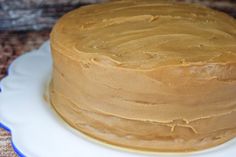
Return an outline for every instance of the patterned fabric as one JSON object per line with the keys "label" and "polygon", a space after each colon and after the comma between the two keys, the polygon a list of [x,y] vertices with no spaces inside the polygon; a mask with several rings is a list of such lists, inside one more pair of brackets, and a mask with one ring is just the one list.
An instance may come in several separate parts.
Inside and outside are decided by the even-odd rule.
{"label": "patterned fabric", "polygon": [[[2,79],[6,74],[7,68],[9,65],[15,58],[24,53],[32,50],[39,47],[44,41],[48,40],[50,30],[46,30],[42,31],[37,31],[31,32],[33,31],[23,32],[0,32],[0,79]],[[9,133],[2,128],[0,128],[0,157],[15,157],[17,156],[14,151],[11,145],[11,137],[10,133]]]}

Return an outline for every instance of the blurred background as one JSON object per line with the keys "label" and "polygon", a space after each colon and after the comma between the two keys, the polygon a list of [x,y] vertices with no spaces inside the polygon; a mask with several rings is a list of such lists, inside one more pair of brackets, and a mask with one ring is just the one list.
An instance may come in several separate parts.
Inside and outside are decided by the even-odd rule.
{"label": "blurred background", "polygon": [[[6,74],[6,70],[10,63],[17,57],[22,54],[32,50],[39,47],[42,43],[49,39],[49,34],[53,25],[54,25],[58,18],[59,18],[67,12],[76,8],[94,3],[100,3],[105,0],[0,0],[0,81]],[[236,0],[174,0],[189,3],[196,3],[213,8],[214,9],[222,11],[236,18]],[[13,157],[17,156],[14,152],[10,141],[11,137],[9,132],[0,127],[0,157]]]}
{"label": "blurred background", "polygon": [[[91,3],[100,2],[103,0],[0,0],[0,30],[35,30],[50,29],[53,25],[57,19],[67,12],[73,9],[80,7],[80,6],[89,4]],[[236,3],[235,0],[179,0],[175,1],[184,1],[190,3],[199,3],[228,13],[235,17],[236,17],[235,6]]]}

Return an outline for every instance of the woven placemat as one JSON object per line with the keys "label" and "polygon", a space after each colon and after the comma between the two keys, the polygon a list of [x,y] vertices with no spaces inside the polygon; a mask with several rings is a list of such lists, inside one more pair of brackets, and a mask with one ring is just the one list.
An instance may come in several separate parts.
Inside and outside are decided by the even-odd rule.
{"label": "woven placemat", "polygon": [[[41,31],[33,31],[13,32],[0,32],[0,81],[6,74],[7,68],[12,61],[17,57],[22,54],[30,51],[34,49],[39,47],[44,41],[48,40],[50,30],[45,30]],[[11,134],[2,128],[0,128],[0,157],[15,157],[17,156],[14,151],[11,144]]]}

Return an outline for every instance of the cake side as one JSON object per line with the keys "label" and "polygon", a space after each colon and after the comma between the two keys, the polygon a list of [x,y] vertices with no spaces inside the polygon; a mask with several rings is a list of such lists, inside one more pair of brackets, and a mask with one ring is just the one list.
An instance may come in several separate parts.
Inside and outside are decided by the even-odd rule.
{"label": "cake side", "polygon": [[[235,43],[236,39],[235,30],[235,20],[221,13],[199,6],[167,2],[147,1],[119,1],[85,7],[69,13],[59,21],[53,30],[51,37],[51,47],[54,61],[53,74],[50,91],[50,99],[56,111],[73,127],[93,137],[112,144],[149,151],[190,151],[204,149],[223,143],[235,137],[236,133],[236,100],[235,96],[236,90],[236,72]],[[158,22],[147,25],[146,14],[149,10],[155,15],[159,15]],[[104,20],[105,13],[109,16],[118,16],[108,22]],[[90,23],[93,14],[97,15],[97,23]],[[143,55],[144,50],[153,57],[146,59]],[[156,27],[154,32],[148,28],[144,31],[142,30],[146,27]],[[117,39],[116,45],[105,44]],[[124,21],[124,15],[133,15]],[[198,37],[190,35],[195,33],[201,33]],[[169,22],[170,27],[166,27],[166,32],[162,32]],[[165,35],[169,32],[177,35]],[[104,21],[108,26],[103,28]],[[87,23],[86,27],[79,22]],[[134,31],[126,33],[130,28]],[[122,49],[122,54],[116,55]],[[183,25],[187,28],[180,29]],[[133,42],[127,43],[126,39]],[[117,44],[121,46],[117,50]],[[164,11],[167,7],[169,11]],[[138,31],[141,26],[141,32]],[[157,51],[158,55],[154,55]]]}
{"label": "cake side", "polygon": [[[235,92],[236,82],[231,80],[219,80],[212,78],[188,78],[188,75],[184,80],[182,74],[173,76],[161,74],[165,81],[152,78],[154,71],[151,73],[135,72],[114,70],[113,68],[101,66],[91,63],[85,64],[72,60],[53,49],[54,55],[54,62],[59,64],[54,65],[52,85],[50,95],[52,104],[58,113],[71,125],[75,128],[104,141],[121,146],[125,146],[129,148],[133,148],[152,151],[190,151],[208,148],[224,142],[232,138],[236,135],[235,112]],[[166,73],[177,72],[173,70],[169,71],[165,70]],[[154,73],[158,76],[160,74]],[[150,79],[149,81],[144,79]]]}

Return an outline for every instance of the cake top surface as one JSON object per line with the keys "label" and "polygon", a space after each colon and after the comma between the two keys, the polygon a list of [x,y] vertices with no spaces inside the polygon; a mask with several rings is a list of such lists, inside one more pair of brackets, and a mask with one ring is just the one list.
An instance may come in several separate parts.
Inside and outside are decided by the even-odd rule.
{"label": "cake top surface", "polygon": [[194,64],[217,63],[236,62],[236,20],[226,14],[201,6],[191,4],[177,3],[169,1],[151,0],[123,0],[90,5],[75,10],[63,16],[54,27],[51,36],[51,42],[57,45],[57,48],[65,49],[64,53],[68,56],[76,57],[82,55],[90,55],[102,57],[105,63],[114,64],[123,67],[138,68],[151,68],[160,66]]}

